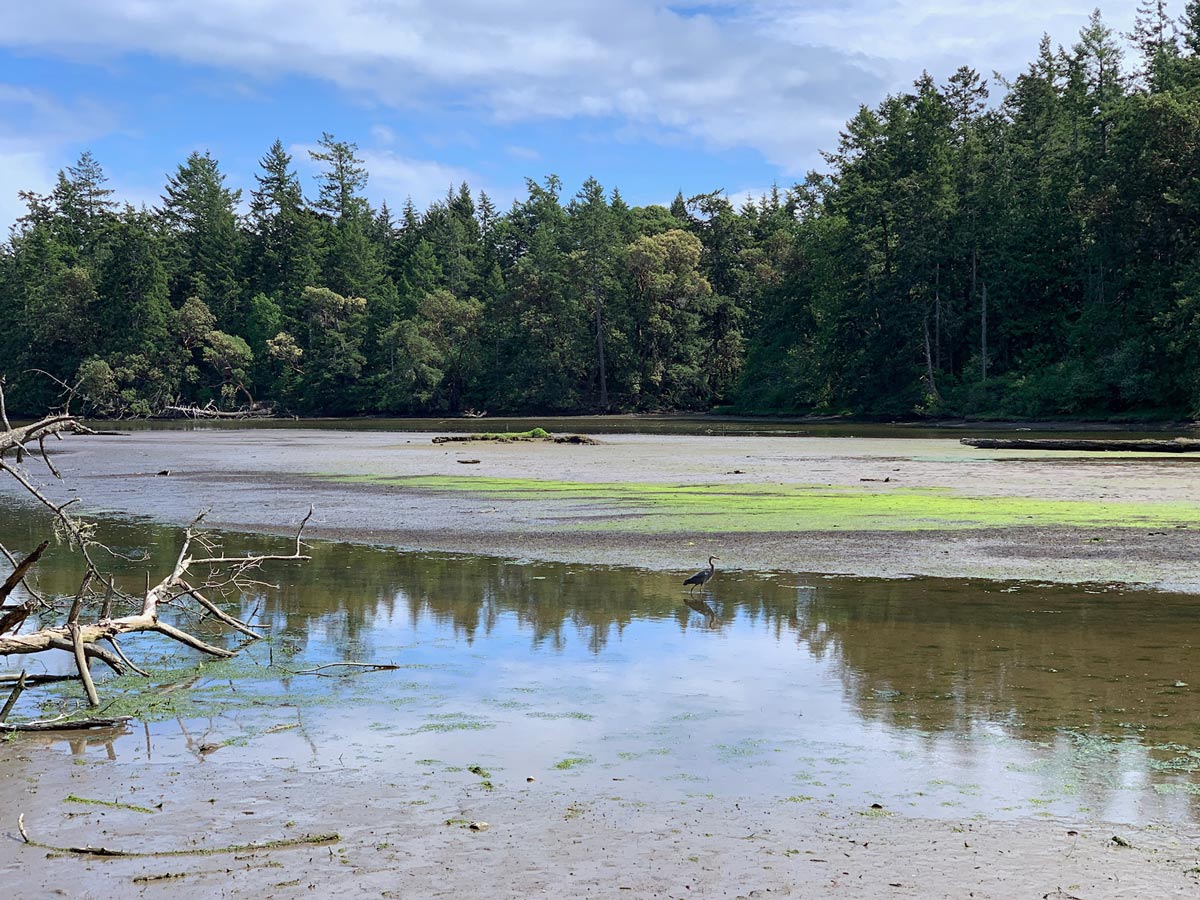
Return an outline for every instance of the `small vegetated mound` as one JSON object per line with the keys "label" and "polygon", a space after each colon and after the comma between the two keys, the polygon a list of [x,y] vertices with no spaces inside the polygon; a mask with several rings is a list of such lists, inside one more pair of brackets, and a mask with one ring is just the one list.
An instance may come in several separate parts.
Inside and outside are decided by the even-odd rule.
{"label": "small vegetated mound", "polygon": [[546,442],[580,444],[594,444],[599,443],[588,436],[575,434],[569,435],[554,435],[545,429],[538,427],[524,432],[491,432],[438,436],[431,439],[434,444],[454,442],[467,442],[484,441],[504,443],[519,442]]}

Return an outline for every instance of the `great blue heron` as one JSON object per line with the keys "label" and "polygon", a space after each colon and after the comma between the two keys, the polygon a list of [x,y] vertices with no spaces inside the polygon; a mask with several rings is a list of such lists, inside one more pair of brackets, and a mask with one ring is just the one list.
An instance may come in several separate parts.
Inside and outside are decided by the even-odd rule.
{"label": "great blue heron", "polygon": [[703,586],[715,575],[715,567],[714,562],[720,559],[714,556],[710,556],[708,562],[709,562],[708,569],[699,571],[684,581],[683,585],[691,585],[689,593],[693,592],[696,586]]}

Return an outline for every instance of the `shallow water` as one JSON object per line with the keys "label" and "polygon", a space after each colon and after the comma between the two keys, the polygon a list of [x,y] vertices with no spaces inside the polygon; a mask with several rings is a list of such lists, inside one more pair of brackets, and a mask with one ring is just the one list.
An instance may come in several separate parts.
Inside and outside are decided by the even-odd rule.
{"label": "shallow water", "polygon": [[[563,777],[580,787],[646,801],[709,795],[772,798],[947,817],[1055,815],[1146,824],[1200,820],[1200,703],[1193,673],[1200,639],[1200,604],[1195,597],[1096,588],[919,579],[887,580],[719,572],[709,589],[689,598],[677,576],[635,570],[402,552],[348,544],[314,543],[311,563],[279,566],[268,574],[283,586],[242,600],[242,612],[270,627],[271,640],[251,645],[233,662],[204,663],[191,651],[150,638],[129,639],[125,648],[155,671],[149,682],[131,676],[99,685],[106,703],[128,691],[149,692],[148,720],[125,732],[50,742],[65,754],[172,765],[198,758],[206,764],[254,763],[286,770],[352,769],[392,781],[433,771],[460,771],[465,781],[524,782],[525,778]],[[151,571],[163,572],[177,553],[177,529],[110,519],[102,536],[117,549],[149,548]],[[30,547],[49,528],[42,514],[0,497],[0,541],[12,548]],[[38,566],[43,589],[73,593],[80,575],[69,555],[55,550]],[[337,661],[397,663],[401,669],[339,678],[294,672]],[[73,685],[27,693],[46,713],[75,707],[81,694]],[[272,538],[225,534],[227,548],[247,551],[282,546]],[[129,587],[144,583],[145,565],[126,564]]]}

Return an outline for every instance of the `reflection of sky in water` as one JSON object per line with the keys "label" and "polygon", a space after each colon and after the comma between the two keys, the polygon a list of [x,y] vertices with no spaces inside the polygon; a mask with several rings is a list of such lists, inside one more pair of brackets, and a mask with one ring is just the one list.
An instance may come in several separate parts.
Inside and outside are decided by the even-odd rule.
{"label": "reflection of sky in water", "polygon": [[[136,726],[109,746],[98,735],[53,741],[63,749],[176,765],[201,757],[205,766],[237,762],[307,770],[355,769],[385,784],[417,779],[423,773],[483,766],[497,785],[522,784],[527,776],[637,801],[700,795],[758,796],[866,810],[876,801],[886,810],[958,818],[1047,814],[1138,822],[1196,821],[1199,711],[1195,692],[1173,686],[1200,634],[1200,606],[1194,598],[971,582],[816,580],[725,573],[689,607],[675,574],[400,553],[350,545],[316,544],[313,563],[277,574],[285,589],[248,602],[272,628],[273,642],[253,644],[233,663],[206,665],[189,685],[176,688],[160,675],[136,686],[157,696],[183,690],[189,701],[183,716]],[[152,636],[127,638],[126,651],[158,672],[192,663],[193,655]],[[342,678],[279,674],[343,659],[398,664],[403,668]],[[109,524],[123,546],[149,546],[165,559],[175,552],[170,530]],[[78,577],[49,560],[43,574],[52,589],[68,591]],[[13,516],[0,520],[0,540],[28,541]],[[264,539],[236,538],[242,548]]]}
{"label": "reflection of sky in water", "polygon": [[[763,625],[738,617],[719,633],[698,627],[699,614],[684,631],[673,618],[634,620],[596,654],[585,630],[568,631],[560,647],[531,647],[529,630],[511,612],[498,614],[491,629],[468,645],[428,612],[412,619],[404,602],[372,622],[373,661],[400,663],[405,668],[342,679],[300,675],[272,685],[235,682],[235,690],[278,692],[278,701],[206,719],[152,724],[152,760],[171,763],[204,743],[230,743],[205,759],[207,764],[257,761],[285,768],[351,768],[391,781],[426,770],[482,765],[498,784],[544,776],[563,760],[579,760],[569,771],[570,784],[648,800],[701,794],[770,796],[808,803],[827,801],[864,809],[876,801],[895,811],[953,817],[1050,814],[1122,821],[1179,821],[1193,818],[1194,797],[1155,789],[1150,756],[1135,739],[1118,742],[1060,733],[1041,743],[1012,737],[1001,724],[975,721],[967,731],[927,731],[864,718],[848,699],[844,675],[832,654],[820,659],[790,637],[777,638]],[[308,650],[287,662],[297,669],[340,658],[319,628],[309,634]],[[119,758],[143,759],[145,738],[136,731],[116,743]],[[248,654],[265,664],[265,645],[257,645]],[[304,727],[264,733],[300,720]],[[291,693],[299,693],[298,709],[287,705]]]}

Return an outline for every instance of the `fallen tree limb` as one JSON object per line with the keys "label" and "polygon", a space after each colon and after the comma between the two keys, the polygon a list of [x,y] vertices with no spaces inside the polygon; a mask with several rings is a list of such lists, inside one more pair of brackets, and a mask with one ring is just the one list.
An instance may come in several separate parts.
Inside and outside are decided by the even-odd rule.
{"label": "fallen tree limb", "polygon": [[94,682],[91,676],[84,645],[81,639],[81,629],[77,622],[71,622],[67,625],[72,641],[73,652],[80,678],[84,686],[90,706],[94,708],[99,706],[99,699]]}
{"label": "fallen tree limb", "polygon": [[262,842],[230,845],[213,848],[193,848],[158,851],[130,851],[88,846],[81,847],[59,846],[35,840],[30,837],[24,825],[24,813],[18,816],[18,829],[24,842],[28,845],[58,853],[110,857],[134,858],[214,855],[232,853],[258,852],[295,847],[331,844],[341,841],[340,833],[313,834]]}
{"label": "fallen tree limb", "polygon": [[224,612],[214,603],[208,599],[198,590],[185,583],[184,586],[192,597],[213,616],[223,623],[255,640],[262,639],[263,635],[254,630],[244,622]]}
{"label": "fallen tree limb", "polygon": [[[30,686],[76,680],[76,676],[64,674],[25,674],[23,679],[26,686]],[[14,684],[21,680],[21,676],[7,673],[0,675],[0,685]]]}
{"label": "fallen tree limb", "polygon": [[[66,624],[46,627],[24,635],[0,635],[0,656],[38,653],[54,649],[70,652],[74,655],[79,676],[92,707],[99,706],[99,698],[87,664],[90,659],[98,659],[120,674],[127,665],[144,675],[144,671],[128,663],[116,640],[120,635],[139,632],[155,632],[211,656],[225,659],[234,656],[235,652],[206,642],[160,618],[161,608],[189,596],[195,598],[206,612],[224,624],[256,639],[261,637],[245,623],[221,610],[194,584],[187,580],[191,571],[207,569],[209,574],[203,584],[207,588],[244,590],[253,583],[246,575],[270,560],[292,561],[308,559],[302,539],[303,531],[314,511],[311,507],[297,529],[294,553],[228,557],[215,551],[212,543],[198,527],[204,516],[198,516],[186,530],[181,548],[172,572],[144,593],[139,612],[82,623],[76,620],[81,598],[91,582],[90,570]],[[100,641],[110,641],[118,655],[96,645]],[[209,552],[205,554],[192,554],[195,546]],[[106,586],[106,601],[111,591],[111,586]]]}
{"label": "fallen tree limb", "polygon": [[51,732],[85,730],[121,726],[133,720],[133,716],[119,716],[115,717],[92,717],[80,719],[59,719],[18,723],[0,723],[0,732]]}
{"label": "fallen tree limb", "polygon": [[232,420],[254,418],[274,418],[274,409],[269,407],[254,407],[228,411],[220,410],[214,407],[182,406],[169,405],[163,408],[162,412],[154,417],[168,419],[178,418],[197,419],[227,419]]}
{"label": "fallen tree limb", "polygon": [[22,669],[15,686],[0,712],[0,725],[4,722],[22,693],[27,683],[27,679],[26,671]]}
{"label": "fallen tree limb", "polygon": [[1184,438],[1167,439],[1053,439],[962,438],[960,442],[965,445],[982,449],[1041,450],[1054,451],[1110,451],[1174,453],[1200,452],[1200,440]]}
{"label": "fallen tree limb", "polygon": [[[0,586],[0,603],[2,603],[23,580],[31,568],[35,565],[49,545],[49,541],[43,541],[34,551],[18,563],[10,575]],[[6,630],[3,619],[0,619],[0,634]]]}
{"label": "fallen tree limb", "polygon": [[[43,627],[26,635],[15,633],[37,603],[52,609],[56,605],[32,591],[25,579],[49,544],[44,542],[20,562],[2,546],[0,552],[13,568],[0,584],[0,604],[22,583],[33,599],[17,607],[0,609],[0,658],[58,650],[72,654],[77,674],[92,709],[101,704],[89,664],[98,659],[119,675],[130,669],[143,676],[148,674],[128,660],[117,639],[124,633],[154,632],[210,656],[227,659],[237,653],[189,634],[187,613],[197,613],[256,640],[263,636],[247,623],[220,608],[213,597],[243,596],[266,586],[254,576],[265,562],[308,560],[302,534],[314,511],[311,506],[296,530],[294,551],[276,554],[226,555],[200,527],[206,514],[202,513],[186,528],[176,563],[168,575],[152,586],[148,572],[144,594],[118,589],[111,574],[102,570],[100,552],[125,560],[143,561],[119,554],[96,538],[96,525],[76,517],[71,508],[79,498],[59,502],[22,462],[26,455],[36,454],[55,478],[62,478],[46,451],[45,440],[65,433],[94,434],[65,409],[29,425],[13,428],[7,417],[3,380],[0,376],[0,476],[10,477],[56,519],[56,531],[85,564],[81,585],[70,602],[64,624],[46,625],[54,617],[43,617]],[[48,730],[67,727],[97,727],[108,720],[95,719],[90,723],[29,723],[5,726],[5,730]],[[21,677],[4,708],[7,716],[26,686],[52,679]],[[253,404],[246,412],[259,416],[270,411]],[[168,606],[184,614],[176,617],[161,616]],[[59,382],[72,398],[76,389]],[[8,451],[15,451],[15,462],[4,458]],[[66,598],[55,599],[65,609]],[[98,645],[108,641],[112,651]],[[214,407],[203,411],[218,415]],[[113,615],[115,607],[126,614]]]}
{"label": "fallen tree limb", "polygon": [[32,424],[8,429],[0,434],[0,457],[11,450],[17,450],[17,462],[21,461],[25,453],[29,452],[27,444],[42,442],[47,437],[54,436],[62,433],[95,434],[92,430],[82,424],[74,415],[64,412],[50,415]]}
{"label": "fallen tree limb", "polygon": [[294,671],[291,675],[305,675],[310,674],[322,677],[340,677],[326,675],[322,670],[333,668],[349,668],[364,671],[388,671],[401,669],[398,664],[385,664],[354,662],[339,662],[320,665],[309,669]]}
{"label": "fallen tree limb", "polygon": [[[130,880],[135,884],[146,884],[177,880],[194,877],[202,877],[212,875],[229,875],[232,871],[229,867],[210,870],[199,869],[190,871],[168,872],[135,876]],[[272,860],[268,860],[259,865],[238,864],[238,872],[269,868],[284,868],[282,864]]]}
{"label": "fallen tree limb", "polygon": [[[159,619],[159,607],[182,595],[194,595],[194,589],[184,578],[190,570],[203,566],[229,568],[227,583],[235,585],[246,572],[260,566],[264,561],[305,560],[311,558],[303,553],[302,533],[313,512],[311,507],[297,530],[295,553],[283,555],[258,555],[237,557],[217,556],[190,556],[192,546],[201,535],[196,529],[204,515],[199,516],[188,528],[174,568],[168,576],[145,592],[140,611],[134,614],[77,625],[78,633],[73,632],[70,625],[49,627],[24,635],[0,636],[0,656],[42,652],[51,649],[70,649],[73,653],[76,643],[90,645],[128,633],[150,631],[162,634],[210,655],[221,657],[234,656],[232,652],[209,644]],[[101,648],[89,647],[88,652],[118,669],[122,668],[120,660]]]}

